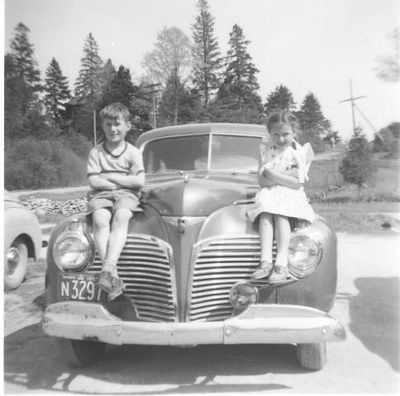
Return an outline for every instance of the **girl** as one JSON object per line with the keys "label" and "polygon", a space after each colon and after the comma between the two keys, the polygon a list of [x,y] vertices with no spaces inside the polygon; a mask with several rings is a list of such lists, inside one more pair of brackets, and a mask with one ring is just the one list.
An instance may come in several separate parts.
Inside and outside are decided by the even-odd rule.
{"label": "girl", "polygon": [[[267,127],[271,138],[269,143],[260,145],[260,158],[258,178],[261,189],[255,197],[255,206],[246,213],[253,222],[259,217],[259,229],[261,249],[261,258],[260,263],[255,272],[250,276],[254,279],[260,279],[268,277],[268,283],[280,283],[291,277],[288,270],[288,254],[291,231],[289,217],[299,218],[312,222],[315,216],[311,207],[308,203],[302,186],[307,176],[308,168],[313,156],[311,147],[308,143],[303,147],[294,140],[294,133],[297,120],[293,114],[287,111],[281,111],[272,114],[267,121]],[[275,266],[273,266],[272,259],[273,236],[275,236],[277,247]]]}

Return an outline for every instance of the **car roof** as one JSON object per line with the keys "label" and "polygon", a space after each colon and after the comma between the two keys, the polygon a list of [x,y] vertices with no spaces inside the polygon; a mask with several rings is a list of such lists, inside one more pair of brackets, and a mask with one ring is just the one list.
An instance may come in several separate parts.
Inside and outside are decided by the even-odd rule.
{"label": "car roof", "polygon": [[180,135],[194,135],[212,133],[220,134],[243,135],[247,134],[252,135],[265,136],[267,130],[265,125],[229,123],[200,123],[198,124],[191,124],[170,126],[154,129],[144,133],[138,138],[137,145],[140,146],[145,142],[157,138]]}

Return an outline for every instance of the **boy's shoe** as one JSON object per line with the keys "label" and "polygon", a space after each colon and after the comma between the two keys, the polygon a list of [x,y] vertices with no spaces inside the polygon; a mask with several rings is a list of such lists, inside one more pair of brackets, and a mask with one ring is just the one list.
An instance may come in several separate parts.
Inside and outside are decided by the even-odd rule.
{"label": "boy's shoe", "polygon": [[108,301],[111,301],[115,299],[120,295],[122,294],[126,286],[122,280],[118,277],[113,276],[111,281],[112,285],[112,287],[109,293],[108,294]]}
{"label": "boy's shoe", "polygon": [[255,280],[266,278],[270,275],[273,268],[273,266],[272,262],[262,261],[261,262],[256,269],[250,276],[251,279],[257,279]]}
{"label": "boy's shoe", "polygon": [[110,293],[112,289],[112,281],[113,277],[111,272],[106,271],[102,271],[99,276],[97,282],[99,288],[104,291],[108,293]]}
{"label": "boy's shoe", "polygon": [[294,279],[289,273],[288,267],[275,265],[274,269],[268,280],[268,283],[275,284],[282,283],[289,280]]}

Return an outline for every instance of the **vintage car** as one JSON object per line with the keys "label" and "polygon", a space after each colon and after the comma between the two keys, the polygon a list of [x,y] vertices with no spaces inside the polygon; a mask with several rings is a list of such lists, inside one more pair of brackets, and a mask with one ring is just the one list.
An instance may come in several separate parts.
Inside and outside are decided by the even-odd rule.
{"label": "vintage car", "polygon": [[27,271],[29,258],[36,260],[39,256],[42,245],[42,240],[41,229],[37,218],[34,213],[27,209],[16,196],[8,191],[4,191],[4,252],[5,256],[4,261],[4,289],[11,290],[16,288],[21,284],[25,277]]}
{"label": "vintage car", "polygon": [[137,142],[143,153],[146,177],[142,200],[143,213],[136,215],[130,223],[128,237],[118,263],[119,275],[127,286],[123,295],[110,303],[95,284],[101,265],[95,251],[90,218],[84,214],[70,216],[57,226],[50,238],[47,260],[46,287],[48,304],[43,317],[43,329],[48,335],[53,336],[61,357],[73,364],[87,364],[99,358],[107,344],[139,344],[185,346],[205,344],[296,344],[298,361],[303,367],[313,370],[321,369],[326,359],[326,342],[343,340],[346,336],[342,325],[327,313],[334,303],[337,280],[337,252],[335,231],[320,216],[311,224],[291,220],[292,233],[290,245],[289,269],[296,280],[272,286],[265,279],[253,283],[249,277],[260,261],[258,226],[250,222],[245,214],[258,189],[257,173],[259,146],[266,133],[265,126],[238,124],[194,124],[161,128],[144,133]]}

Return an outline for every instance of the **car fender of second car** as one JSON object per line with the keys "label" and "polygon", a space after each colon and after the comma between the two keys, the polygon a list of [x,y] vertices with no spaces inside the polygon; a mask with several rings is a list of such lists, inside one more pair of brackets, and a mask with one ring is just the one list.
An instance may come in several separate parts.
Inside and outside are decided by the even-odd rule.
{"label": "car fender of second car", "polygon": [[26,242],[28,249],[28,255],[36,260],[39,256],[42,244],[42,239],[39,221],[38,220],[34,213],[28,210],[16,199],[9,198],[7,194],[4,206],[4,247],[6,252],[16,238],[20,237]]}

